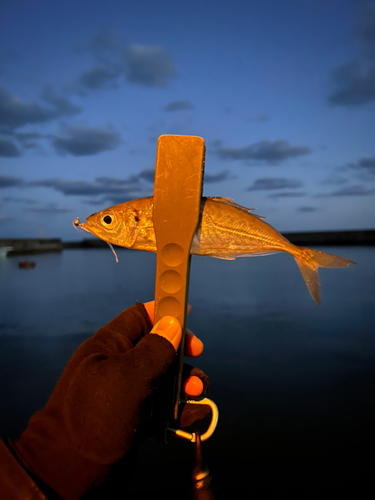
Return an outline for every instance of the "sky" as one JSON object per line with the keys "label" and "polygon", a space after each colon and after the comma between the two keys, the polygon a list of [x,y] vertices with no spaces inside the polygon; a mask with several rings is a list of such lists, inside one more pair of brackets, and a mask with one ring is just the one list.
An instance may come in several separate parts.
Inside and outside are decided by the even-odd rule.
{"label": "sky", "polygon": [[91,214],[118,203],[152,195],[157,142],[161,134],[196,135],[204,138],[206,147],[204,196],[225,196],[261,215],[280,232],[375,229],[375,1],[356,0],[193,0],[186,2],[163,0],[105,0],[0,0],[0,238],[60,238],[74,241],[88,235],[74,230],[72,223],[77,215],[82,222]]}

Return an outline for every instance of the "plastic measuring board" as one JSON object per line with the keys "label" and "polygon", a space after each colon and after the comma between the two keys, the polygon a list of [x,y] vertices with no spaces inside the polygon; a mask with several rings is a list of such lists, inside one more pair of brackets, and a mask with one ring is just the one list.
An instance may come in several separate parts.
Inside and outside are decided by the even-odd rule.
{"label": "plastic measuring board", "polygon": [[154,324],[166,315],[171,315],[177,318],[182,326],[183,334],[179,349],[179,365],[176,384],[174,407],[174,420],[178,419],[185,337],[186,317],[187,312],[190,263],[191,257],[190,252],[191,244],[199,222],[204,168],[205,147],[203,138],[192,136],[164,135],[159,137],[157,151],[155,172],[153,218],[156,239],[157,253],[156,279],[155,286],[155,313]]}

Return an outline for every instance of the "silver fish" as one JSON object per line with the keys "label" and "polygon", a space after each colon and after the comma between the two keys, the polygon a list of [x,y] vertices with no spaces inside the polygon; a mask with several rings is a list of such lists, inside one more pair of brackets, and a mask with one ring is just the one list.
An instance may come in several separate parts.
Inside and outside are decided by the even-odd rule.
{"label": "silver fish", "polygon": [[[318,267],[333,268],[343,268],[356,263],[348,259],[306,248],[293,245],[274,228],[248,209],[237,204],[227,198],[202,198],[201,207],[201,221],[194,236],[191,248],[191,254],[207,256],[228,260],[233,260],[238,257],[246,257],[268,255],[278,252],[286,252],[293,255],[306,283],[310,293],[317,304],[320,304],[320,284],[318,272]],[[96,213],[88,217],[85,223],[80,223],[78,217],[73,224],[82,228],[92,234],[109,243],[123,247],[153,252],[157,252],[153,222],[153,197],[147,197],[116,205]]]}

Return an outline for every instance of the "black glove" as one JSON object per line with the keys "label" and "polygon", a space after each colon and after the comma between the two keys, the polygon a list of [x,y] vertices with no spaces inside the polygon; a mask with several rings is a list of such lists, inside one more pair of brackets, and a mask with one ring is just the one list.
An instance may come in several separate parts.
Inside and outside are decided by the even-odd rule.
{"label": "black glove", "polygon": [[[125,472],[134,458],[132,454],[140,440],[150,428],[150,417],[152,413],[152,397],[165,382],[165,377],[176,358],[175,349],[169,341],[158,335],[148,335],[153,326],[143,305],[138,303],[123,312],[81,345],[73,354],[44,409],[32,416],[26,429],[19,440],[11,444],[15,453],[39,486],[50,495],[50,488],[65,500],[76,500],[109,479],[115,469],[123,468]],[[189,425],[196,419],[203,418],[208,412],[206,407],[200,407],[201,414],[187,420]],[[191,374],[201,376],[207,390],[207,378],[199,371]]]}

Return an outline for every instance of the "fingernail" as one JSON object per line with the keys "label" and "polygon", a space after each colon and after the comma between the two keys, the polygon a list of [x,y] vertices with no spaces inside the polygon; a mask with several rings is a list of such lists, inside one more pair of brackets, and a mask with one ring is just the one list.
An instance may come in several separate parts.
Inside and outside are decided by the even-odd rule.
{"label": "fingernail", "polygon": [[194,353],[197,357],[199,355],[203,352],[204,348],[204,345],[200,339],[198,337],[194,336],[192,340],[192,349]]}
{"label": "fingernail", "polygon": [[177,319],[171,316],[165,316],[155,325],[151,332],[151,333],[155,333],[164,337],[168,339],[172,344],[175,337],[180,333],[180,325]]}

